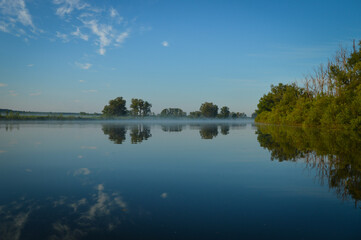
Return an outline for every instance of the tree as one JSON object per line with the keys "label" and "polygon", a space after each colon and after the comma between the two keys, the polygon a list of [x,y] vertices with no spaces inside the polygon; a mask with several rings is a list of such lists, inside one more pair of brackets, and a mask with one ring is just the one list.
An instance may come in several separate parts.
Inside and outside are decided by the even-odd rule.
{"label": "tree", "polygon": [[224,106],[221,108],[221,110],[219,116],[221,118],[228,118],[230,116],[230,112],[228,107]]}
{"label": "tree", "polygon": [[131,109],[131,114],[134,116],[147,116],[150,114],[152,105],[148,102],[141,99],[133,99],[135,98],[131,99],[131,103],[130,107],[132,110]]}
{"label": "tree", "polygon": [[163,109],[160,114],[161,117],[185,117],[186,115],[186,114],[182,109],[178,108],[169,108],[167,109]]}
{"label": "tree", "polygon": [[109,101],[109,105],[104,106],[102,113],[107,116],[123,116],[127,114],[126,101],[122,97],[118,97],[114,99]]}
{"label": "tree", "polygon": [[217,116],[218,112],[218,106],[212,103],[206,102],[202,104],[200,108],[200,111],[204,117],[209,118],[215,118]]}

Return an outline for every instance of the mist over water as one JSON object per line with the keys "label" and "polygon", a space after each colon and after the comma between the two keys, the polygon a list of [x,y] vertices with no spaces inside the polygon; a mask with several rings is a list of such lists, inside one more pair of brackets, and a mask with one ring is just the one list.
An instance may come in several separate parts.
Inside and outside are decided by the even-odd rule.
{"label": "mist over water", "polygon": [[325,239],[358,239],[361,222],[361,210],[358,202],[361,198],[361,138],[349,132],[257,125],[250,121],[199,121],[156,120],[152,121],[113,121],[0,123],[0,215],[0,239],[254,239]]}

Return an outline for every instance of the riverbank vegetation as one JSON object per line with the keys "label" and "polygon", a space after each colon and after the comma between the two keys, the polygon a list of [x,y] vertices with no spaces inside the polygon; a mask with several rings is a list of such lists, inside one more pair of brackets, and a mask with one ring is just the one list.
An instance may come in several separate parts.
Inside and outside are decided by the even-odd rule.
{"label": "riverbank vegetation", "polygon": [[344,49],[339,50],[333,60],[330,60],[327,65],[321,65],[316,69],[312,75],[306,77],[302,86],[298,86],[296,83],[286,84],[281,83],[275,86],[271,85],[271,91],[263,96],[259,101],[256,112],[257,113],[256,122],[311,126],[319,126],[331,128],[349,128],[360,131],[361,129],[361,40],[356,50],[355,43],[351,52]]}

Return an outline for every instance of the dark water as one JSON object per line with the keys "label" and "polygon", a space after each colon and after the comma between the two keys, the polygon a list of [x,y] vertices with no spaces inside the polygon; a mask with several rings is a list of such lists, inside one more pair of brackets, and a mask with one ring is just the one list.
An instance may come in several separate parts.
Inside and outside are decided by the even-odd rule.
{"label": "dark water", "polygon": [[361,239],[361,210],[358,202],[361,198],[361,138],[353,133],[269,126],[256,126],[252,123],[235,122],[228,124],[175,123],[171,124],[157,123],[124,123],[85,123],[0,123],[0,239],[225,239]]}

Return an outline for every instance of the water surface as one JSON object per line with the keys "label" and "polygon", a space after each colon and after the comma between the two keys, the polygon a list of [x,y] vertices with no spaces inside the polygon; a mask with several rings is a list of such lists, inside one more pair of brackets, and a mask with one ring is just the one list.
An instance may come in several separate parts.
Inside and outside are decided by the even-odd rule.
{"label": "water surface", "polygon": [[358,202],[361,198],[361,138],[352,133],[295,128],[255,125],[251,122],[228,122],[222,123],[182,122],[164,123],[140,122],[120,124],[115,122],[35,123],[16,123],[0,123],[0,239],[273,239],[359,239],[361,232],[361,210]]}

